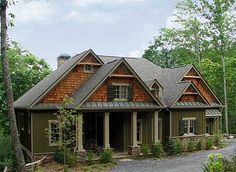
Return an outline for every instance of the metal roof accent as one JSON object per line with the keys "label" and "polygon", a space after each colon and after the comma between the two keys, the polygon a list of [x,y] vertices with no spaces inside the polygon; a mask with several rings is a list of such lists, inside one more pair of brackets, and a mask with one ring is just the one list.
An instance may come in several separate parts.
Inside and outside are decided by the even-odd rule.
{"label": "metal roof accent", "polygon": [[174,106],[206,106],[206,104],[201,102],[176,102]]}
{"label": "metal roof accent", "polygon": [[140,110],[138,109],[149,110],[160,109],[161,107],[162,106],[158,106],[156,103],[146,102],[117,102],[113,101],[115,102],[86,102],[81,106],[81,110],[114,110],[118,109],[127,110],[135,110],[133,109]]}
{"label": "metal roof accent", "polygon": [[206,117],[209,117],[207,118],[212,117],[221,117],[222,115],[222,114],[219,110],[215,109],[207,109],[206,112]]}
{"label": "metal roof accent", "polygon": [[[152,110],[161,109],[162,107],[153,102],[121,102],[116,101],[112,102],[86,102],[78,109],[85,110],[122,110]],[[37,104],[33,107],[29,109],[31,110],[56,110],[60,108],[61,106],[61,104],[55,103],[40,103],[38,104]],[[75,104],[76,105],[67,106],[67,108],[76,108],[77,105]]]}

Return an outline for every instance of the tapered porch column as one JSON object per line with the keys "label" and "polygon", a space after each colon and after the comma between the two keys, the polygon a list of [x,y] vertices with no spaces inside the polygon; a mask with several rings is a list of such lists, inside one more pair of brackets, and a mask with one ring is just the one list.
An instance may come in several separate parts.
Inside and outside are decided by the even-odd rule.
{"label": "tapered porch column", "polygon": [[157,111],[155,111],[154,114],[153,123],[154,129],[153,136],[153,140],[154,144],[158,142],[159,141],[158,136],[158,116],[159,112]]}
{"label": "tapered porch column", "polygon": [[78,151],[79,155],[83,155],[85,152],[84,148],[83,147],[83,114],[81,113],[79,113],[77,119],[77,153]]}
{"label": "tapered porch column", "polygon": [[130,153],[132,156],[136,156],[140,155],[141,150],[137,143],[137,112],[132,112],[131,117],[131,136],[132,136],[131,140],[131,144]]}
{"label": "tapered porch column", "polygon": [[110,113],[109,112],[105,112],[104,117],[103,125],[104,135],[104,149],[110,149],[110,142],[109,139],[110,141],[109,135],[110,131],[109,133],[109,119]]}
{"label": "tapered porch column", "polygon": [[131,129],[132,135],[131,133],[132,137],[132,141],[131,139],[132,143],[131,141],[133,147],[136,147],[137,145],[137,112],[132,112],[131,119]]}

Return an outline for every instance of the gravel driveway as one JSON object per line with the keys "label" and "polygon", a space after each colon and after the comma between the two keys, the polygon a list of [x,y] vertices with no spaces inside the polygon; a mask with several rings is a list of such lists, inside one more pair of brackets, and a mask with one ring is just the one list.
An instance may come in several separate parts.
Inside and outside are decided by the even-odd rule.
{"label": "gravel driveway", "polygon": [[226,141],[230,144],[227,147],[217,150],[204,151],[192,153],[184,156],[176,157],[170,159],[152,160],[132,160],[124,162],[122,160],[118,162],[117,166],[110,171],[113,172],[200,172],[201,170],[202,163],[203,163],[207,160],[207,156],[211,153],[222,153],[223,156],[228,158],[233,156],[236,152],[236,139]]}

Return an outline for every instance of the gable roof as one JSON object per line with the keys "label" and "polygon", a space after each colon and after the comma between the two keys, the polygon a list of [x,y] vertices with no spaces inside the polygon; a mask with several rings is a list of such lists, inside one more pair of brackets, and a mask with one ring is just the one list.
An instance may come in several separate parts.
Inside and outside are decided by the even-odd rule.
{"label": "gable roof", "polygon": [[[24,94],[24,95],[14,102],[14,107],[17,108],[27,108],[32,106],[37,103],[38,100],[43,96],[54,86],[67,74],[76,66],[79,61],[85,57],[90,53],[95,54],[91,49],[90,49],[79,54],[74,56],[74,57],[67,60],[59,67],[52,73],[50,74],[32,88]],[[101,63],[104,63],[101,61],[100,59]]]}
{"label": "gable roof", "polygon": [[[166,107],[171,107],[178,99],[184,91],[191,85],[191,81],[181,81],[185,74],[194,67],[198,73],[197,69],[192,65],[187,65],[179,67],[171,68],[163,68],[153,63],[148,60],[143,58],[121,57],[111,56],[97,55],[90,49],[79,54],[68,60],[55,71],[40,82],[21,97],[13,103],[15,108],[31,108],[34,106],[62,79],[84,58],[90,53],[103,65],[83,84],[81,86],[72,96],[80,105],[85,102],[88,97],[98,88],[114,69],[119,66],[120,63],[124,63],[128,68],[137,78],[144,88],[157,103]],[[161,93],[159,99],[152,95],[148,87],[152,82],[150,81],[157,82],[163,88]],[[210,107],[215,107],[220,104],[211,104]],[[215,95],[212,89],[207,85],[214,95]],[[206,81],[203,79],[204,83]]]}
{"label": "gable roof", "polygon": [[181,78],[179,81],[181,81],[188,72],[192,69],[194,69],[194,70],[200,77],[203,82],[214,97],[217,101],[217,103],[211,103],[212,107],[213,106],[217,105],[218,102],[220,106],[221,105],[223,104],[218,97],[215,92],[210,86],[207,82],[203,77],[196,67],[193,65],[192,65],[190,69],[189,68]]}
{"label": "gable roof", "polygon": [[94,74],[77,90],[72,97],[74,98],[75,102],[76,102],[80,105],[81,105],[89,98],[91,94],[95,92],[98,87],[107,79],[112,72],[116,70],[119,65],[123,63],[124,64],[126,65],[133,75],[137,78],[140,83],[148,93],[155,101],[155,102],[161,106],[162,106],[162,103],[151,93],[149,89],[146,85],[142,80],[129,65],[124,58],[120,58],[122,59],[117,59],[106,64],[105,64],[98,69],[95,74]]}
{"label": "gable roof", "polygon": [[[189,105],[193,106],[197,106],[201,105],[201,107],[204,106],[208,106],[209,104],[208,102],[196,87],[193,83],[189,82],[186,82],[190,84],[180,93],[180,94],[176,100],[172,103],[171,107],[178,105],[176,104],[177,102],[184,93],[189,87],[193,87],[194,89],[202,99],[204,102],[205,103],[199,102],[195,102],[195,105],[194,102],[190,102],[192,103],[188,102],[189,103],[185,104],[185,106],[189,106]],[[179,104],[179,105],[183,106],[184,105]]]}

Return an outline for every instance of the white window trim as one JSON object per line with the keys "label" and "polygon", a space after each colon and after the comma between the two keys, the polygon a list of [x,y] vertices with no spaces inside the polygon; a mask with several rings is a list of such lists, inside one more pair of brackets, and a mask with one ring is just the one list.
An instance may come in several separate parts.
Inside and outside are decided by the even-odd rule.
{"label": "white window trim", "polygon": [[[114,98],[114,101],[128,101],[128,100],[129,92],[128,94],[129,91],[127,87],[127,98]],[[127,86],[128,88],[129,84],[127,83],[112,83],[112,86]]]}
{"label": "white window trim", "polygon": [[[56,120],[50,120],[48,121],[49,129],[48,127],[49,131],[49,146],[59,146],[60,144],[61,139],[62,141],[61,133],[60,135],[61,131],[61,128],[58,121]],[[52,143],[51,140],[52,142],[51,137],[51,123],[58,123],[59,127],[59,142],[57,143]]]}
{"label": "white window trim", "polygon": [[194,133],[190,132],[190,121],[196,121],[196,117],[190,117],[186,118],[182,118],[183,121],[188,121],[188,126],[187,130],[188,130],[186,134],[185,132],[183,136],[194,136],[195,134],[194,135],[195,129],[194,123],[193,126],[193,132]]}
{"label": "white window trim", "polygon": [[[84,72],[87,73],[93,73],[94,72],[94,68],[93,65],[88,64],[84,64]],[[86,66],[89,66],[87,65],[91,66],[91,70],[86,70]]]}
{"label": "white window trim", "polygon": [[[142,119],[137,119],[137,125],[139,121],[140,123],[140,135],[139,133],[140,138],[137,137],[137,144],[142,144]],[[138,133],[138,129],[137,131],[136,135]],[[138,140],[139,138],[139,142]]]}

